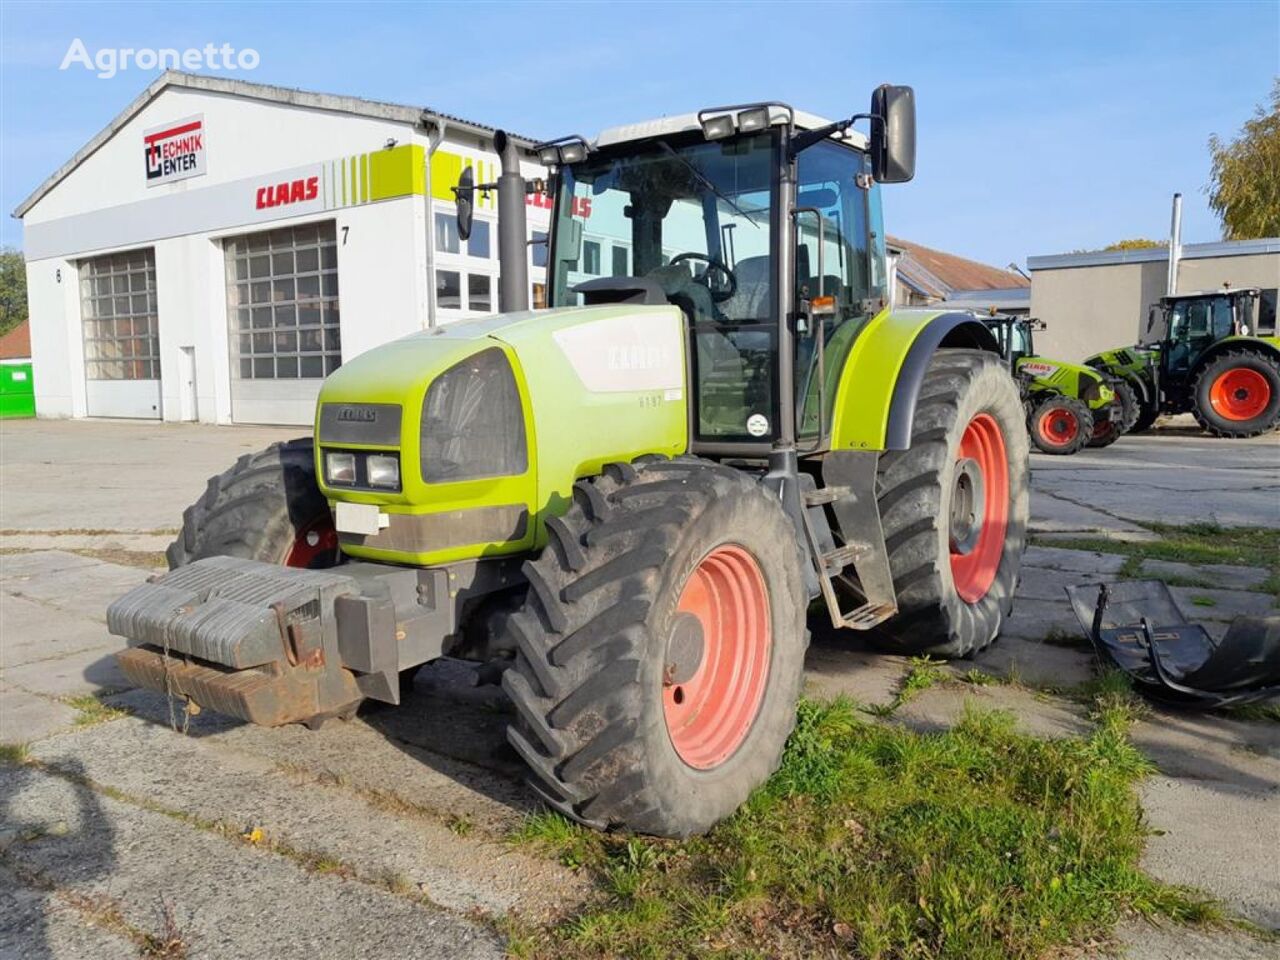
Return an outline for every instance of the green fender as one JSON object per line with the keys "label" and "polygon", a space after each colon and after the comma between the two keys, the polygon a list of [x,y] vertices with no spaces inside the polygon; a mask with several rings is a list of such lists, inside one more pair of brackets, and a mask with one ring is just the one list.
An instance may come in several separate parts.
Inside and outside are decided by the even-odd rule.
{"label": "green fender", "polygon": [[[984,323],[969,313],[939,311],[927,308],[886,309],[862,325],[850,323],[835,334],[827,350],[828,383],[834,380],[831,432],[831,449],[900,450],[909,448],[917,400],[929,362],[936,350],[943,347],[963,347],[987,350],[999,355],[999,344]],[[840,337],[849,327],[846,339]]]}
{"label": "green fender", "polygon": [[1015,365],[1017,374],[1027,379],[1028,392],[1035,399],[1038,395],[1060,394],[1080,400],[1094,411],[1107,407],[1115,399],[1115,393],[1107,383],[1103,373],[1093,367],[1069,363],[1040,356],[1019,357]]}
{"label": "green fender", "polygon": [[1196,358],[1192,374],[1224,352],[1231,349],[1242,348],[1256,351],[1280,362],[1280,336],[1230,336],[1217,341],[1207,348]]}

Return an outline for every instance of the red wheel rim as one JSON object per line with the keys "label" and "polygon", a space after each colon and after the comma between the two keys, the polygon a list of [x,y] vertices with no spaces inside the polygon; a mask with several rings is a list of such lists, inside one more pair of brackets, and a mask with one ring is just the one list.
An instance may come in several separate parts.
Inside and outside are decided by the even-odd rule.
{"label": "red wheel rim", "polygon": [[1215,412],[1226,419],[1234,421],[1248,421],[1262,414],[1271,401],[1271,387],[1264,375],[1257,371],[1246,367],[1237,367],[1225,371],[1216,378],[1210,387],[1210,403]]}
{"label": "red wheel rim", "polygon": [[971,420],[963,432],[956,460],[972,460],[981,475],[983,487],[981,529],[972,547],[963,553],[951,550],[950,557],[953,580],[958,594],[966,603],[975,603],[986,595],[995,579],[1003,556],[1009,509],[1009,474],[1004,441],[999,424],[990,414],[980,413]]}
{"label": "red wheel rim", "polygon": [[663,689],[664,718],[673,746],[684,764],[704,771],[720,765],[736,751],[746,737],[760,708],[766,686],[772,641],[769,601],[763,575],[755,558],[740,546],[724,545],[707,554],[688,578],[677,603],[677,613],[693,615],[701,629],[701,658],[686,680],[674,682],[675,666],[669,663]]}
{"label": "red wheel rim", "polygon": [[306,568],[331,566],[336,557],[339,545],[337,533],[331,518],[327,517],[298,532],[284,560],[284,566]]}
{"label": "red wheel rim", "polygon": [[1113,422],[1109,420],[1100,420],[1095,423],[1092,434],[1092,439],[1099,439],[1110,435],[1113,428]]}
{"label": "red wheel rim", "polygon": [[1071,410],[1063,407],[1053,407],[1043,413],[1039,419],[1038,426],[1041,437],[1053,446],[1065,446],[1076,438],[1080,429],[1079,421]]}

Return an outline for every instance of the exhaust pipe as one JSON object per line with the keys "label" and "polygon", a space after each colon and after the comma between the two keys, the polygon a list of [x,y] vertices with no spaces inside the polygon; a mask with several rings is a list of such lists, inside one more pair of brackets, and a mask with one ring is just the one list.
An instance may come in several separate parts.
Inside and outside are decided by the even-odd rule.
{"label": "exhaust pipe", "polygon": [[1175,193],[1173,197],[1168,254],[1168,269],[1166,289],[1166,296],[1176,296],[1177,288],[1178,269],[1181,252],[1182,198],[1181,193]]}
{"label": "exhaust pipe", "polygon": [[494,134],[494,147],[500,158],[501,173],[498,179],[498,251],[500,275],[499,280],[499,310],[504,313],[529,310],[529,284],[527,250],[526,183],[520,169],[519,149],[503,130]]}

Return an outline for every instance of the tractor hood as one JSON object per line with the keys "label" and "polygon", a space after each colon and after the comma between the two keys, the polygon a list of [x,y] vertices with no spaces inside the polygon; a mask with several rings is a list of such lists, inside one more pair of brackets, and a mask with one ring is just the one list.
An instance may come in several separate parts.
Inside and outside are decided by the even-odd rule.
{"label": "tractor hood", "polygon": [[[337,507],[336,516],[344,552],[373,559],[424,564],[527,549],[539,545],[547,512],[567,502],[576,479],[599,472],[603,464],[651,453],[675,455],[688,448],[683,316],[675,306],[605,305],[496,315],[433,328],[373,349],[344,364],[322,384],[316,416],[317,468],[321,488],[331,501],[360,507]],[[396,459],[395,486],[387,485],[388,458]]]}
{"label": "tractor hood", "polygon": [[1104,376],[1088,366],[1036,356],[1018,358],[1015,367],[1016,373],[1030,380],[1033,387],[1053,390],[1082,400],[1092,408],[1097,408],[1111,402],[1115,393],[1107,384]]}

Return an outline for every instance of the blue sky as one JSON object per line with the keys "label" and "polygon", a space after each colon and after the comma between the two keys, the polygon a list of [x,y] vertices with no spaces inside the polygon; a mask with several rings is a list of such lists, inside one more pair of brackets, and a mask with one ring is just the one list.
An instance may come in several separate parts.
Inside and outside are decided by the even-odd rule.
{"label": "blue sky", "polygon": [[[1205,201],[1209,134],[1233,136],[1280,73],[1280,3],[801,3],[730,2],[522,4],[198,4],[40,4],[3,1],[0,5],[0,196],[6,214],[146,86],[156,73],[128,68],[105,80],[82,68],[58,69],[74,37],[88,47],[183,48],[225,43],[259,52],[258,68],[234,75],[257,81],[425,106],[532,135],[590,134],[606,126],[723,102],[778,98],[831,118],[865,110],[870,89],[884,81],[914,85],[919,109],[919,160],[915,182],[885,189],[887,229],[897,235],[999,265],[1136,236],[1164,237],[1172,192],[1185,194],[1184,240],[1215,241],[1221,232]],[[0,243],[21,245],[21,224],[4,216]]]}

